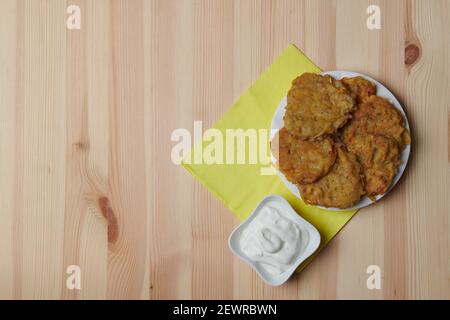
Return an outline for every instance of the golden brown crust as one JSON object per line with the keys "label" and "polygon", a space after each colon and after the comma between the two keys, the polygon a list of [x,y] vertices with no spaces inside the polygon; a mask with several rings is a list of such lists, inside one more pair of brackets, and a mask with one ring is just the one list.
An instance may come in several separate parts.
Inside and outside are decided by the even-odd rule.
{"label": "golden brown crust", "polygon": [[[285,128],[281,129],[276,137],[271,143],[272,152],[276,155],[279,169],[289,181],[297,185],[303,200],[306,204],[344,209],[355,206],[364,194],[373,199],[378,195],[386,193],[398,170],[400,163],[400,153],[411,140],[410,134],[405,127],[403,115],[387,100],[376,95],[376,85],[362,77],[345,78],[336,80],[330,76],[305,73],[294,80],[288,93],[286,110],[284,118]],[[332,137],[340,138],[345,145],[336,146]]]}
{"label": "golden brown crust", "polygon": [[345,208],[349,208],[356,204],[364,193],[364,187],[361,175],[361,166],[354,155],[344,150],[344,147],[338,147],[337,153],[338,155],[335,163],[330,173],[314,183],[298,186],[302,197],[303,201],[311,205],[318,205],[326,207]]}
{"label": "golden brown crust", "polygon": [[347,148],[356,155],[363,168],[365,190],[368,197],[374,198],[376,195],[383,194],[387,191],[398,169],[400,162],[400,153],[397,142],[393,139],[384,135],[372,134],[358,134],[347,142]]}
{"label": "golden brown crust", "polygon": [[303,139],[316,138],[326,134],[333,134],[348,121],[351,116],[350,114],[355,105],[353,99],[344,87],[330,76],[326,76],[310,73],[304,73],[293,81],[292,86],[287,95],[287,104],[284,119],[284,123],[286,128],[290,133]]}
{"label": "golden brown crust", "polygon": [[325,175],[331,170],[336,158],[336,154],[334,150],[334,141],[328,137],[314,141],[302,140],[289,133],[286,128],[282,128],[273,139],[271,143],[272,152],[277,159],[277,165],[280,170],[291,183],[298,184],[311,183]]}
{"label": "golden brown crust", "polygon": [[358,77],[344,78],[340,80],[345,86],[358,104],[363,102],[371,96],[376,94],[376,88],[375,84],[371,82],[360,76],[356,76]]}
{"label": "golden brown crust", "polygon": [[346,143],[356,135],[369,133],[386,135],[396,140],[401,150],[403,150],[404,146],[410,142],[409,134],[405,128],[402,114],[385,99],[378,96],[370,96],[366,101],[359,105],[358,109],[354,112],[352,121],[343,129],[341,138]]}

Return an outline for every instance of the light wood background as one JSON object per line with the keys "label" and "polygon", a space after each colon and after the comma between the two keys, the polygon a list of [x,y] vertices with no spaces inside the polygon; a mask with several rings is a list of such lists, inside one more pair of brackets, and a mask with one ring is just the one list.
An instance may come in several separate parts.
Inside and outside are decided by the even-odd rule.
{"label": "light wood background", "polygon": [[[198,0],[0,0],[0,299],[162,299],[171,298],[220,299],[225,298],[306,299],[364,298],[371,299],[450,298],[450,238],[449,234],[450,158],[450,1],[370,1]],[[227,237],[238,222],[226,208],[186,172],[170,162],[172,129],[183,127],[192,130],[193,120],[203,120],[205,129],[213,124],[289,43],[294,43],[324,70],[345,69],[367,73],[387,85],[405,106],[413,132],[414,146],[407,173],[393,192],[380,203],[361,211],[304,272],[277,289],[266,286],[250,268],[232,256],[227,246]],[[70,31],[65,28],[66,9],[72,3],[81,7],[82,26],[80,31]],[[72,264],[82,267],[82,290],[67,290],[65,269]],[[370,3],[381,7],[382,30],[368,30],[366,9]],[[373,263],[381,267],[382,290],[368,290],[366,268]]]}

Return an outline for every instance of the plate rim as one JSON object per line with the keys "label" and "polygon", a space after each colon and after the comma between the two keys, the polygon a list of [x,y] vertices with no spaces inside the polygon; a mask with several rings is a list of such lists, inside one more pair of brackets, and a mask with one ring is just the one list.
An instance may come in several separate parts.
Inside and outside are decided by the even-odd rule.
{"label": "plate rim", "polygon": [[[304,205],[311,206],[330,211],[348,211],[361,209],[377,203],[383,198],[397,185],[404,173],[408,165],[411,152],[412,140],[411,143],[404,148],[400,156],[401,162],[399,169],[387,191],[383,194],[377,196],[375,201],[370,200],[367,196],[363,196],[358,203],[351,207],[342,209],[341,208],[327,207],[306,204]],[[379,90],[382,89],[381,96],[389,100],[394,107],[401,112],[405,122],[405,128],[411,133],[411,131],[408,118],[401,104],[393,93],[385,85],[373,78],[365,74],[354,71],[342,70],[332,70],[328,71],[324,71],[318,74],[325,75],[330,75],[339,80],[344,77],[360,76],[376,84],[377,90],[377,95],[379,95]],[[287,103],[287,96],[284,96],[279,103],[274,113],[273,114],[270,126],[270,142],[281,127],[277,124],[280,120],[276,118],[281,116],[281,122],[284,115],[284,111]],[[286,179],[283,173],[277,169],[277,175],[288,190],[298,198],[303,201],[297,187]],[[270,156],[273,164],[276,166],[276,161],[271,151]]]}

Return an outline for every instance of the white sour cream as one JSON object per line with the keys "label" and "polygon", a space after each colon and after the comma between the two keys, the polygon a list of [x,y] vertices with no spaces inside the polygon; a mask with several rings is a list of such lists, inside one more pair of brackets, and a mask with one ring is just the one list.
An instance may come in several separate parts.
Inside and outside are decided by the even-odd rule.
{"label": "white sour cream", "polygon": [[246,254],[249,258],[259,263],[268,272],[272,274],[281,274],[290,266],[303,251],[309,240],[308,232],[303,232],[300,226],[284,216],[281,210],[273,206],[268,205],[263,207],[246,227],[243,231],[239,242],[242,252]]}

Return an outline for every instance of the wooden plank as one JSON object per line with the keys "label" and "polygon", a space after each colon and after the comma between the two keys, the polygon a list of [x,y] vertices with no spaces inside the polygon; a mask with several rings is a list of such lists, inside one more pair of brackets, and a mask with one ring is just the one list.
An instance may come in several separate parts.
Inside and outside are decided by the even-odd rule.
{"label": "wooden plank", "polygon": [[14,228],[17,228],[18,223],[15,218],[16,206],[17,186],[15,185],[16,177],[17,154],[16,150],[17,142],[16,135],[17,131],[16,94],[16,70],[17,66],[16,59],[16,49],[17,37],[16,33],[17,19],[17,4],[15,0],[3,1],[0,4],[0,12],[4,12],[0,21],[0,30],[11,30],[11,32],[0,32],[0,42],[4,47],[0,52],[0,62],[5,66],[2,72],[0,72],[0,218],[1,222],[0,227],[0,282],[1,286],[0,295],[0,299],[9,299],[13,298],[19,285],[15,278],[15,263],[18,251],[17,247],[20,243],[18,239],[14,239]]}
{"label": "wooden plank", "polygon": [[62,279],[62,267],[64,228],[65,172],[66,131],[65,124],[65,50],[66,46],[65,31],[59,24],[64,20],[60,13],[65,11],[65,4],[58,1],[37,2],[33,1],[19,1],[17,5],[17,67],[16,107],[17,141],[16,195],[15,224],[14,229],[16,233],[13,237],[15,244],[15,275],[18,279],[15,296],[27,299],[55,299],[61,297]]}

